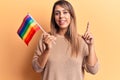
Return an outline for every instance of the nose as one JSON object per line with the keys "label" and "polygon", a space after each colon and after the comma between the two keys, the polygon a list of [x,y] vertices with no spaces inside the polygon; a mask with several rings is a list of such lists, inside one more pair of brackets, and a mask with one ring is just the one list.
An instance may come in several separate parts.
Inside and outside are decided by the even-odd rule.
{"label": "nose", "polygon": [[64,17],[64,15],[61,11],[60,16],[60,18]]}

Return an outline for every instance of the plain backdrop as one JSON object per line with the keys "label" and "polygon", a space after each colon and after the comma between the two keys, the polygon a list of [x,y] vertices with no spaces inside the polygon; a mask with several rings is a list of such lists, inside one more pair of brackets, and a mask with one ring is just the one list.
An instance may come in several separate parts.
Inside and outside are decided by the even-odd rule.
{"label": "plain backdrop", "polygon": [[[30,13],[43,28],[48,32],[50,29],[50,18],[53,5],[56,0],[0,0],[0,80],[40,80],[40,74],[33,71],[31,61],[32,61],[32,57],[36,48],[39,39],[42,32],[40,29],[37,33],[36,33],[28,46],[27,46],[21,38],[17,35],[17,31],[23,19],[26,15],[28,13]],[[97,55],[99,59],[100,67],[98,72],[96,75],[92,75],[88,73],[85,74],[85,80],[119,80],[120,70],[120,41],[120,0],[68,0],[73,6],[74,7],[77,19],[77,25],[78,31],[81,35],[84,34],[88,20],[90,24],[90,29],[95,39],[95,47]]]}

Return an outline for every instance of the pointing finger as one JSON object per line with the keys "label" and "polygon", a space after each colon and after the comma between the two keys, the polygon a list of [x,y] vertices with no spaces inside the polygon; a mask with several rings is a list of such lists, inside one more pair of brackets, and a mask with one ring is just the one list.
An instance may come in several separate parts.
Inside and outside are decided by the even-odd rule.
{"label": "pointing finger", "polygon": [[89,21],[87,24],[86,30],[84,34],[84,38],[86,38],[88,33],[89,33]]}
{"label": "pointing finger", "polygon": [[87,24],[86,32],[89,32],[90,31],[89,22]]}

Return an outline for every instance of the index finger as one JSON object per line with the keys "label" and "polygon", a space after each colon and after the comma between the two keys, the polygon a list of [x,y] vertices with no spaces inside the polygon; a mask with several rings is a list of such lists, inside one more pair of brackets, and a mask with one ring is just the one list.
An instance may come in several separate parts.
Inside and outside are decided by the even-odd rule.
{"label": "index finger", "polygon": [[89,32],[90,31],[89,22],[87,24],[86,32]]}

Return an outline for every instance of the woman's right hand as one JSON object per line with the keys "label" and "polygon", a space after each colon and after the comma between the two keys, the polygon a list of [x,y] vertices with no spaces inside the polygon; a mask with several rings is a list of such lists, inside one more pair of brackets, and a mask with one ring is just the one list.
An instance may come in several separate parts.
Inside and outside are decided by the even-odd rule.
{"label": "woman's right hand", "polygon": [[51,47],[52,49],[52,44],[55,44],[56,37],[51,35],[47,33],[44,33],[43,36],[43,40],[42,40],[46,47],[46,50],[50,50]]}

